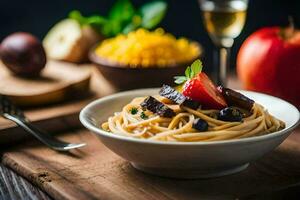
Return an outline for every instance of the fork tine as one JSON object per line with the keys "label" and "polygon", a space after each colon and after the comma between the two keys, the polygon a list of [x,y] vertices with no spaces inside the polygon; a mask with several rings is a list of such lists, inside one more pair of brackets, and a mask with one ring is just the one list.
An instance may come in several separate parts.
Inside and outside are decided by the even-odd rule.
{"label": "fork tine", "polygon": [[1,114],[6,113],[15,115],[23,119],[24,120],[28,121],[25,116],[22,110],[17,107],[4,95],[1,95],[0,93],[0,112]]}
{"label": "fork tine", "polygon": [[5,99],[4,95],[0,95],[0,105],[2,112],[5,112],[6,111],[5,107],[7,106],[5,106],[4,97]]}
{"label": "fork tine", "polygon": [[3,112],[10,113],[11,111],[11,105],[9,101],[4,95],[0,95],[1,99],[1,105]]}
{"label": "fork tine", "polygon": [[85,144],[87,143],[74,144],[70,143],[72,144],[69,144],[64,147],[57,147],[56,150],[65,151],[63,150],[67,151],[72,149],[79,148],[87,145]]}

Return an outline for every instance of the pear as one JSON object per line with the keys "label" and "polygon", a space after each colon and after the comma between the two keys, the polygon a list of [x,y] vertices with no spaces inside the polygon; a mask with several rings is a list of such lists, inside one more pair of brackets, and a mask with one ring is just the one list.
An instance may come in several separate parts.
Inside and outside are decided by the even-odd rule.
{"label": "pear", "polygon": [[50,30],[46,35],[43,41],[43,45],[45,49],[48,58],[56,60],[60,60],[65,61],[77,63],[83,62],[87,60],[88,52],[91,47],[96,43],[102,39],[101,35],[97,33],[94,29],[87,25],[81,26],[76,20],[72,19],[64,19],[53,26]]}

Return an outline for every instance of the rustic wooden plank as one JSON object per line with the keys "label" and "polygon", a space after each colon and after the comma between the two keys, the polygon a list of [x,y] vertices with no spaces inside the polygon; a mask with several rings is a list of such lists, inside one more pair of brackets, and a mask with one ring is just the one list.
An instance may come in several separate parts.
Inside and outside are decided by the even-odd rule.
{"label": "rustic wooden plank", "polygon": [[233,199],[242,198],[261,193],[266,193],[300,183],[300,147],[294,138],[300,138],[300,127],[291,138],[286,140],[281,146],[261,159],[251,164],[249,168],[240,173],[218,178],[211,179],[189,180],[168,179],[150,175],[144,173],[136,170],[126,161],[122,159],[107,149],[96,137],[85,130],[75,130],[60,136],[63,139],[70,141],[77,142],[84,141],[88,143],[88,146],[81,149],[73,151],[67,154],[55,152],[44,147],[33,141],[24,145],[16,146],[5,151],[3,155],[2,162],[20,174],[45,191],[51,196],[56,199],[169,199]]}
{"label": "rustic wooden plank", "polygon": [[246,196],[239,199],[240,200],[299,200],[300,194],[300,184],[297,184],[281,189],[277,191],[274,191],[263,193],[252,195]]}
{"label": "rustic wooden plank", "polygon": [[51,198],[42,191],[39,189],[35,187],[25,179],[18,175],[14,172],[8,169],[4,166],[0,164],[0,199],[3,200],[14,200],[18,199],[43,200],[50,200]]}

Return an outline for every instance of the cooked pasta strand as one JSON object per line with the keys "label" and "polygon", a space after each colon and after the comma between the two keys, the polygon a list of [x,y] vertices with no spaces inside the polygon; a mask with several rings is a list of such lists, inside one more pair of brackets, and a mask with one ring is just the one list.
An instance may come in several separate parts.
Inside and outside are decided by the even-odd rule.
{"label": "cooked pasta strand", "polygon": [[[274,132],[284,128],[285,124],[271,115],[259,104],[255,103],[252,109],[251,115],[243,119],[243,122],[228,122],[219,120],[213,117],[218,114],[219,110],[205,110],[201,109],[195,110],[174,104],[166,99],[161,97],[155,97],[164,102],[166,105],[175,110],[176,114],[173,118],[163,118],[147,110],[142,110],[140,104],[144,99],[144,97],[139,97],[132,100],[132,102],[123,107],[122,112],[117,112],[114,116],[110,117],[107,122],[102,123],[101,127],[106,131],[116,134],[129,137],[142,138],[150,140],[173,141],[183,141],[187,142],[198,141],[214,141],[250,137]],[[193,122],[196,117],[203,119],[209,124],[208,131],[200,132],[193,128]],[[145,114],[144,119],[140,114]],[[131,111],[136,108],[135,112]]]}

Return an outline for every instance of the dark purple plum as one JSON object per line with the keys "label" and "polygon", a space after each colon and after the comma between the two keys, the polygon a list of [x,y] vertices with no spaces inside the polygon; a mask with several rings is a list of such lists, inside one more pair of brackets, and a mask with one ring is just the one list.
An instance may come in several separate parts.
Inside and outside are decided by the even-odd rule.
{"label": "dark purple plum", "polygon": [[15,74],[20,76],[29,77],[33,77],[38,76],[41,71],[45,66],[47,61],[45,51],[43,47],[41,42],[34,36],[28,33],[22,32],[18,32],[10,35],[5,38],[2,42],[0,46],[0,56],[3,63]]}

